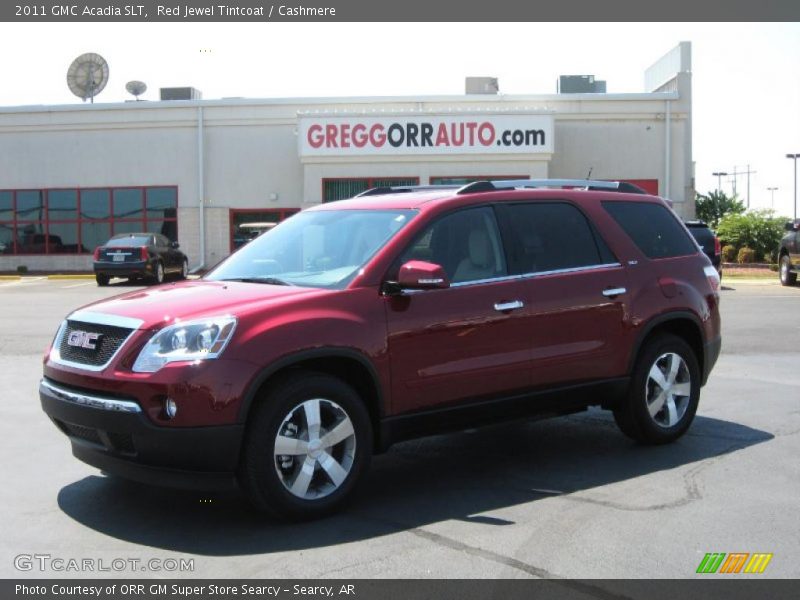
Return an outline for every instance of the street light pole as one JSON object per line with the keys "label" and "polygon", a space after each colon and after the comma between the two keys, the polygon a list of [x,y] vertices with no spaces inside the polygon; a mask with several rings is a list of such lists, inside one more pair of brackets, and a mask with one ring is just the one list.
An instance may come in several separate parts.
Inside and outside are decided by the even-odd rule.
{"label": "street light pole", "polygon": [[768,187],[767,190],[771,192],[771,208],[774,209],[774,191],[778,190],[780,188],[776,187]]}
{"label": "street light pole", "polygon": [[794,219],[797,220],[797,158],[800,157],[800,153],[788,153],[785,157],[792,159],[794,162]]}
{"label": "street light pole", "polygon": [[729,174],[726,172],[715,172],[711,174],[719,179],[718,180],[718,186],[717,190],[721,192],[721,178],[722,176],[726,176]]}

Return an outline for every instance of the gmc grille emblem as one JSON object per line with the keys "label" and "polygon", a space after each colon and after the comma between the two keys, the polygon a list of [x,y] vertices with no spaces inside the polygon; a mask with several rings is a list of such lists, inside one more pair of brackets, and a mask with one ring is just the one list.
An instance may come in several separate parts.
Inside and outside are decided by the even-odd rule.
{"label": "gmc grille emblem", "polygon": [[86,349],[96,350],[99,342],[103,334],[97,333],[87,332],[79,330],[73,330],[68,335],[67,342],[69,346],[85,348]]}

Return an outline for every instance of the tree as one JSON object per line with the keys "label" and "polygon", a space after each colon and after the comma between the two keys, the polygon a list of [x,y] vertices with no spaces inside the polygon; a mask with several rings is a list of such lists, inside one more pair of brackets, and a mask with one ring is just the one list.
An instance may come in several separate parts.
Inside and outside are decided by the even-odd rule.
{"label": "tree", "polygon": [[728,197],[721,189],[704,194],[696,194],[696,214],[698,218],[703,220],[713,228],[716,228],[724,216],[731,214],[742,214],[745,210],[745,206],[736,196]]}
{"label": "tree", "polygon": [[768,259],[771,263],[776,261],[775,252],[784,233],[783,224],[787,220],[783,217],[776,217],[773,210],[755,210],[742,214],[730,213],[723,217],[715,231],[723,245],[732,245],[739,249],[746,247],[752,248],[755,252],[757,260]]}

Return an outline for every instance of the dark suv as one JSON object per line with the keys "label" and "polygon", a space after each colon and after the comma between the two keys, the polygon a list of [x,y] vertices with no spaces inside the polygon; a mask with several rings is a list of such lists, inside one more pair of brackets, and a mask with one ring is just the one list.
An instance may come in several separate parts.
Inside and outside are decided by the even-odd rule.
{"label": "dark suv", "polygon": [[781,241],[778,249],[779,273],[781,283],[785,286],[790,286],[795,284],[797,280],[797,275],[800,270],[800,220],[786,222],[784,227],[787,232]]}
{"label": "dark suv", "polygon": [[[661,198],[617,191],[616,183],[525,181],[472,183],[463,187],[377,189],[350,200],[320,205],[291,217],[229,257],[203,279],[132,292],[84,307],[67,316],[48,351],[39,393],[44,410],[71,441],[73,454],[93,467],[143,482],[205,489],[238,483],[257,507],[294,518],[321,516],[339,507],[350,496],[373,456],[398,440],[528,415],[566,415],[597,405],[612,411],[621,431],[643,444],[672,442],[687,430],[697,410],[699,394],[720,352],[719,276],[677,217]],[[566,189],[577,184],[598,189]]]}
{"label": "dark suv", "polygon": [[721,276],[722,275],[721,252],[721,241],[705,222],[701,220],[692,220],[685,222],[686,227],[695,239],[700,248],[709,258]]}

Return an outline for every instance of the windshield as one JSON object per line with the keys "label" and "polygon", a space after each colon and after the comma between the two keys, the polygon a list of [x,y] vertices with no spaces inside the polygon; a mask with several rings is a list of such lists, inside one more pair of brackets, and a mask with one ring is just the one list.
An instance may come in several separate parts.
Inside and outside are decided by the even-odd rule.
{"label": "windshield", "polygon": [[373,255],[391,238],[410,221],[414,214],[412,210],[326,210],[302,212],[287,219],[254,240],[232,255],[205,277],[210,280],[243,280],[248,282],[339,289],[345,287]]}

